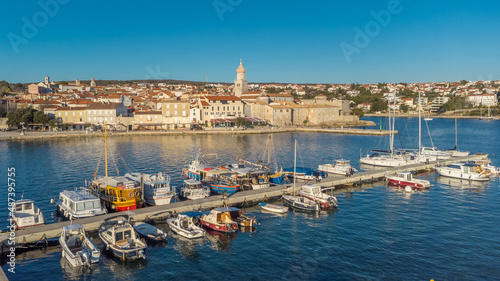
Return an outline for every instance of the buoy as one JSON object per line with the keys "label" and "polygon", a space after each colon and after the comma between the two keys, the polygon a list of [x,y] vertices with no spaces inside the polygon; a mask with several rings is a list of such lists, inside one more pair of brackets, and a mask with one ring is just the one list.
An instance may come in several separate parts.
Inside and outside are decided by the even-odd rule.
{"label": "buoy", "polygon": [[412,192],[412,190],[411,186],[408,186],[408,184],[405,188],[405,192]]}

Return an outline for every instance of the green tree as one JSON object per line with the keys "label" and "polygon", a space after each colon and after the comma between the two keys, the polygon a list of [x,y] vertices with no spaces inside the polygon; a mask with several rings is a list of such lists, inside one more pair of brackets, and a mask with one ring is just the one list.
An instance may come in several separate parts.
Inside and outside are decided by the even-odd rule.
{"label": "green tree", "polygon": [[376,98],[372,101],[372,105],[370,111],[370,112],[374,113],[372,112],[382,111],[387,109],[387,105],[385,101],[380,98]]}
{"label": "green tree", "polygon": [[400,106],[400,110],[401,110],[405,113],[407,113],[409,109],[409,106],[406,104],[401,104]]}
{"label": "green tree", "polygon": [[353,110],[352,108],[352,112],[355,116],[356,115],[361,118],[362,117],[364,116],[364,113],[362,109],[358,108],[354,108]]}
{"label": "green tree", "polygon": [[40,124],[45,124],[49,123],[49,116],[41,111],[36,111],[33,115],[33,123]]}
{"label": "green tree", "polygon": [[459,82],[463,85],[465,85],[469,82],[466,80],[462,80]]}
{"label": "green tree", "polygon": [[246,119],[242,117],[238,117],[235,122],[236,126],[245,126],[247,125],[247,121]]}

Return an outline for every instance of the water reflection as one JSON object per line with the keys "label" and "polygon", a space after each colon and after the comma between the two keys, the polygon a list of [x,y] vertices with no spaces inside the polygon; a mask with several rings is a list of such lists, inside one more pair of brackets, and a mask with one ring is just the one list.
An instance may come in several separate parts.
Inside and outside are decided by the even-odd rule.
{"label": "water reflection", "polygon": [[206,237],[210,243],[211,244],[209,244],[211,248],[219,251],[227,251],[231,250],[231,242],[236,238],[238,234],[236,232],[234,233],[225,233],[217,231],[211,230],[207,230]]}
{"label": "water reflection", "polygon": [[65,279],[70,280],[78,280],[83,274],[83,276],[87,276],[91,274],[94,270],[98,270],[99,268],[99,264],[93,264],[90,266],[81,266],[73,267],[66,258],[62,257],[61,256],[60,262],[61,268],[62,268]]}
{"label": "water reflection", "polygon": [[174,249],[178,251],[183,257],[185,259],[189,261],[197,263],[201,257],[198,251],[197,252],[197,247],[204,245],[206,242],[205,238],[189,239],[173,233],[171,237],[175,238],[175,243],[173,243]]}
{"label": "water reflection", "polygon": [[468,189],[482,189],[487,183],[485,182],[471,181],[452,178],[439,176],[436,178],[436,182],[446,186],[457,188]]}

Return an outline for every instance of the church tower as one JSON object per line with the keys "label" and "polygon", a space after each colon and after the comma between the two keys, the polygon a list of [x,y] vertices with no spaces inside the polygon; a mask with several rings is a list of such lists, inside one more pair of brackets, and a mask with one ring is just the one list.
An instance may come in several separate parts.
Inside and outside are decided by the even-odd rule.
{"label": "church tower", "polygon": [[90,87],[96,87],[96,83],[94,79],[94,77],[92,77],[92,79],[90,83]]}
{"label": "church tower", "polygon": [[247,80],[245,79],[245,75],[246,71],[242,64],[242,60],[240,58],[240,64],[236,71],[237,75],[237,77],[234,81],[235,85],[234,86],[233,94],[238,97],[240,97],[243,92],[247,91]]}

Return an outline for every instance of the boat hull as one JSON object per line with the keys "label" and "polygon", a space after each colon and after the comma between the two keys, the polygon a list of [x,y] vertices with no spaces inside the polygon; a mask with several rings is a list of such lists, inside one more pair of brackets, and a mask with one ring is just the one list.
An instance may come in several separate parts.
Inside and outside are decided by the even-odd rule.
{"label": "boat hull", "polygon": [[285,205],[301,211],[310,212],[316,212],[320,211],[320,204],[308,204],[302,203],[298,201],[291,197],[297,197],[295,196],[283,196]]}
{"label": "boat hull", "polygon": [[202,220],[200,219],[201,224],[205,227],[209,229],[221,232],[230,233],[236,232],[238,230],[238,226],[237,223],[222,224],[207,222],[209,221]]}
{"label": "boat hull", "polygon": [[226,193],[227,194],[233,194],[239,191],[240,185],[225,185],[209,183],[202,183],[209,188],[213,194],[224,194],[224,190]]}
{"label": "boat hull", "polygon": [[405,186],[409,186],[413,188],[411,189],[424,189],[429,188],[429,185],[417,182],[412,181],[408,181],[394,178],[388,178],[390,177],[387,178],[389,185],[407,187]]}
{"label": "boat hull", "polygon": [[259,205],[263,210],[276,213],[280,213],[281,214],[286,213],[289,211],[289,207],[276,205],[272,204],[263,203],[259,203]]}

